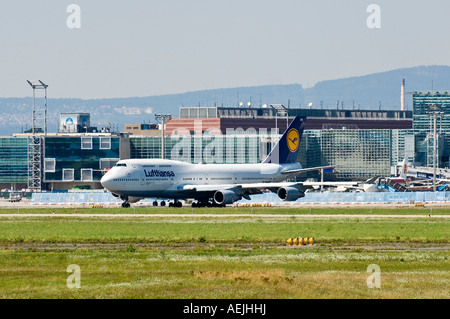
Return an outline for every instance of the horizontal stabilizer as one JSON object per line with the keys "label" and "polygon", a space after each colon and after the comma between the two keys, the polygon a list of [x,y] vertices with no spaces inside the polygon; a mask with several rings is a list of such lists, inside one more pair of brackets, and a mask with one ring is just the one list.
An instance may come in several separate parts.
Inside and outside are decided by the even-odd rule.
{"label": "horizontal stabilizer", "polygon": [[365,184],[366,183],[367,184],[373,184],[377,179],[381,177],[381,176],[378,175],[378,176],[371,177],[370,179],[366,180]]}
{"label": "horizontal stabilizer", "polygon": [[289,170],[281,172],[283,174],[299,174],[305,172],[320,170],[325,169],[332,169],[335,167],[331,166],[323,166],[321,167],[305,168],[299,169]]}

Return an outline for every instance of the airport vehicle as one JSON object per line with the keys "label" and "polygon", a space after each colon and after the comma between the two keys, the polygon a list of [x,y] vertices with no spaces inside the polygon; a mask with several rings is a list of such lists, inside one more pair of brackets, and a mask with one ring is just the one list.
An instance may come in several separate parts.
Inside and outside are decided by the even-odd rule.
{"label": "airport vehicle", "polygon": [[[310,168],[305,169],[296,161],[299,150],[300,142],[304,129],[306,117],[295,117],[280,139],[263,162],[256,164],[193,164],[179,161],[163,159],[131,159],[121,160],[102,177],[101,184],[115,196],[123,200],[122,207],[130,207],[130,203],[134,203],[144,198],[157,198],[164,199],[160,205],[165,206],[165,199],[174,199],[170,206],[181,207],[180,199],[194,199],[192,207],[223,206],[233,203],[243,198],[250,199],[251,194],[260,194],[266,190],[276,192],[279,198],[286,201],[294,201],[303,196],[308,187],[299,182],[285,182],[285,180],[292,178],[301,173],[307,171],[331,168],[330,166]],[[158,203],[155,199],[154,205]]]}
{"label": "airport vehicle", "polygon": [[22,193],[14,192],[10,192],[9,201],[10,202],[20,202],[22,199]]}

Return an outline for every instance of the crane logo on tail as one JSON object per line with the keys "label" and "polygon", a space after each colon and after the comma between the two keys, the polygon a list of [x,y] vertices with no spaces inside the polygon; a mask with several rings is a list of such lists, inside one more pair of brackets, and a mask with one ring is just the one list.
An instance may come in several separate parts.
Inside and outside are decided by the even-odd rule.
{"label": "crane logo on tail", "polygon": [[299,147],[300,137],[298,130],[294,128],[290,129],[287,135],[287,145],[289,149],[292,153],[297,151],[298,147]]}

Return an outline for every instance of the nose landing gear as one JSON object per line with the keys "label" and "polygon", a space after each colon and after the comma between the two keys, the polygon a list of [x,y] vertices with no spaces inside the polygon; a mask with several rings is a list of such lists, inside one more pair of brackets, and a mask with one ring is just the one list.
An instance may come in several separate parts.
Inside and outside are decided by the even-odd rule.
{"label": "nose landing gear", "polygon": [[121,204],[122,208],[128,208],[130,207],[130,203],[128,201],[129,197],[128,199],[128,196],[120,196],[120,200],[121,198],[124,202]]}

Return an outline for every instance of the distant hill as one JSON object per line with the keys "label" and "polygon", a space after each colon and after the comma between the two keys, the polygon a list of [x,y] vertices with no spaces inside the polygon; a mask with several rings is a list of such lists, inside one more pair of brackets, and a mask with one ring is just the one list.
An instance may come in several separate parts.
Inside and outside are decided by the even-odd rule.
{"label": "distant hill", "polygon": [[[314,87],[305,89],[300,84],[272,85],[209,90],[196,91],[176,94],[142,97],[137,97],[106,99],[48,99],[48,132],[56,132],[59,113],[70,112],[82,112],[91,113],[91,126],[103,127],[110,126],[121,131],[125,123],[144,123],[155,122],[154,113],[171,113],[176,117],[179,113],[179,106],[238,106],[241,101],[246,106],[249,101],[255,107],[265,104],[281,104],[295,108],[306,108],[310,102],[313,108],[336,108],[339,102],[339,108],[349,109],[353,107],[363,109],[378,109],[381,101],[381,109],[399,109],[401,79],[406,79],[406,92],[429,90],[450,90],[450,66],[420,66],[355,77],[318,82]],[[0,98],[0,135],[10,135],[15,132],[22,132],[31,126],[32,97],[27,98]],[[412,108],[411,98],[407,95],[406,104],[408,109]],[[47,96],[52,96],[50,87]]]}
{"label": "distant hill", "polygon": [[[356,77],[334,80],[318,82],[314,87],[305,90],[305,103],[312,102],[314,106],[319,107],[321,101],[325,108],[336,108],[338,100],[344,102],[344,108],[351,109],[354,103],[356,107],[360,105],[362,109],[378,109],[381,101],[382,109],[399,109],[400,105],[401,80],[406,79],[406,92],[437,90],[450,90],[450,66],[421,66],[410,68],[400,69],[379,73]],[[412,110],[412,102],[411,97],[406,96],[408,110]]]}

